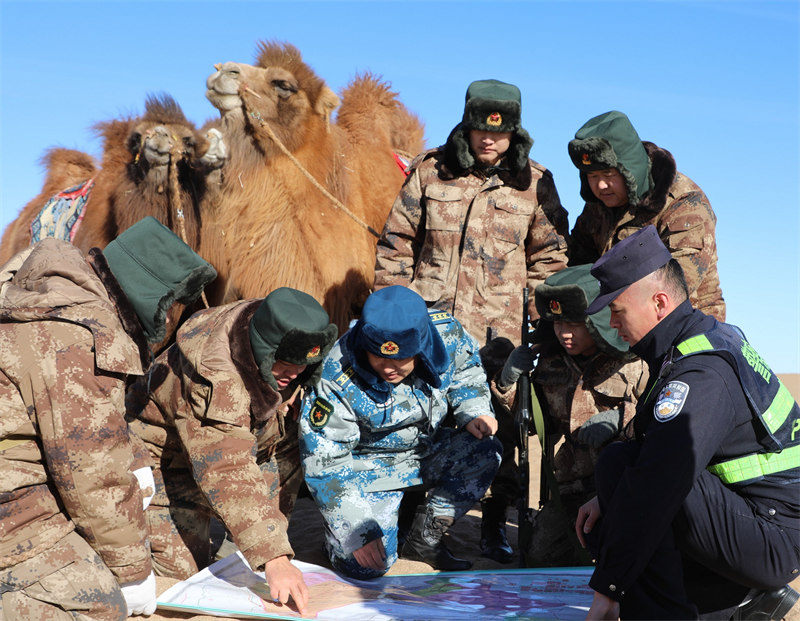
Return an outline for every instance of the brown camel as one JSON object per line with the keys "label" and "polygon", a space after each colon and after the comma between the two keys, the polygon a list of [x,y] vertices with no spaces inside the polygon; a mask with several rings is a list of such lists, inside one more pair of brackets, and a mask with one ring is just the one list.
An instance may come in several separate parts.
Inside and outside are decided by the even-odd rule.
{"label": "brown camel", "polygon": [[[92,178],[94,183],[88,196],[82,221],[71,241],[85,252],[96,246],[102,248],[117,235],[145,216],[152,215],[180,235],[195,249],[200,245],[200,221],[199,204],[207,189],[206,176],[223,164],[225,150],[220,135],[215,129],[202,136],[185,117],[177,103],[169,95],[147,97],[144,115],[136,119],[114,120],[97,124],[94,128],[103,139],[103,157],[99,170],[90,157],[77,151],[53,149],[42,160],[48,171],[44,186],[39,195],[28,203],[7,230],[0,247],[0,264],[31,242],[31,223],[51,196],[67,188]],[[179,208],[184,216],[182,222],[178,215]]]}
{"label": "brown camel", "polygon": [[[201,253],[220,273],[210,296],[216,304],[239,298],[260,297],[279,286],[291,286],[307,292],[321,301],[342,331],[373,285],[376,236],[367,227],[379,233],[405,175],[392,153],[399,150],[415,155],[422,147],[423,126],[398,100],[385,83],[370,75],[357,76],[343,92],[341,101],[303,61],[297,48],[287,44],[261,43],[256,66],[230,62],[220,65],[207,81],[207,98],[222,112],[218,126],[231,155],[223,169],[220,193],[213,205],[203,210],[204,224]],[[335,205],[320,187],[341,202],[354,218]],[[330,118],[342,101],[335,124]]]}

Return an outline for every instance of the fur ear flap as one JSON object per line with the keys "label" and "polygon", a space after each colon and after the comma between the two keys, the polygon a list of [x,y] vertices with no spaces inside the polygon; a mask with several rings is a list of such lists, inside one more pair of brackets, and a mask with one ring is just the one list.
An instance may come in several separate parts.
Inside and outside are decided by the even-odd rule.
{"label": "fur ear flap", "polygon": [[314,107],[315,112],[325,118],[326,129],[330,130],[330,121],[331,115],[336,108],[338,108],[341,102],[339,97],[328,87],[324,86],[321,90]]}

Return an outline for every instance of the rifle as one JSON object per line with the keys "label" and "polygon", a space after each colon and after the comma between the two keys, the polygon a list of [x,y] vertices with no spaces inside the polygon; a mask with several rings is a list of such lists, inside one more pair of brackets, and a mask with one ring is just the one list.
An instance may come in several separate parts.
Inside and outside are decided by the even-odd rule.
{"label": "rifle", "polygon": [[[531,434],[531,398],[532,394],[530,377],[529,373],[522,373],[518,379],[516,389],[516,398],[514,406],[514,422],[517,433],[518,449],[518,462],[521,493],[518,502],[518,542],[520,561],[520,567],[527,567],[526,555],[532,537],[534,512],[530,505],[530,484],[528,439]],[[529,342],[528,287],[523,289],[523,315],[521,337],[522,344],[527,347]]]}

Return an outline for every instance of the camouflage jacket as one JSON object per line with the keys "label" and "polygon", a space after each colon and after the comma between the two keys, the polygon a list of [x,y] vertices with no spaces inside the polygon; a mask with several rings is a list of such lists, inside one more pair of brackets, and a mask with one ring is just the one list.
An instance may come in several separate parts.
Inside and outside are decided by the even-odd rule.
{"label": "camouflage jacket", "polygon": [[[422,153],[411,165],[411,171],[394,203],[377,246],[375,289],[397,284],[407,286],[418,292],[431,307],[452,313],[482,345],[486,339],[487,328],[493,328],[493,336],[506,337],[518,345],[522,318],[522,289],[526,286],[532,291],[549,275],[566,266],[566,212],[562,207],[551,175],[547,169],[532,161],[525,173],[512,178],[506,173],[495,173],[487,178],[474,174],[454,178],[443,171],[441,149]],[[538,317],[531,293],[529,309],[532,318]]]}
{"label": "camouflage jacket", "polygon": [[[559,347],[553,346],[541,354],[533,376],[538,392],[546,402],[541,404],[546,416],[548,442],[554,447],[554,472],[558,483],[569,483],[592,475],[601,448],[595,449],[577,442],[577,430],[596,413],[620,407],[623,411],[623,431],[617,439],[627,436],[627,424],[632,420],[637,402],[647,382],[648,372],[646,365],[639,359],[628,361],[613,358],[603,353],[597,353],[581,365]],[[515,386],[504,392],[497,385],[496,376],[491,383],[491,389],[502,405],[511,410],[516,393]]]}
{"label": "camouflage jacket", "polygon": [[162,466],[163,477],[169,478],[169,468],[190,468],[199,487],[245,557],[253,568],[262,568],[265,563],[281,555],[294,556],[287,535],[288,521],[280,510],[276,481],[267,480],[258,463],[270,458],[281,436],[280,427],[284,421],[281,395],[262,380],[252,354],[248,333],[249,321],[260,303],[261,299],[241,301],[197,312],[177,331],[176,342],[157,358],[146,377],[135,384],[129,394],[127,406],[132,432],[144,440],[157,462],[165,452],[176,460]]}
{"label": "camouflage jacket", "polygon": [[13,257],[0,274],[0,440],[5,443],[0,460],[0,567],[9,567],[42,552],[76,528],[122,583],[143,579],[152,571],[139,484],[130,471],[133,455],[124,415],[124,389],[128,375],[141,375],[148,351],[140,329],[127,332],[123,325],[137,326],[135,315],[110,272],[101,253],[95,250],[88,260],[72,244],[48,238]]}
{"label": "camouflage jacket", "polygon": [[569,242],[571,266],[592,263],[617,243],[648,224],[653,224],[658,231],[661,239],[683,269],[690,293],[690,301],[695,308],[713,316],[720,321],[725,321],[725,306],[719,281],[715,235],[716,217],[708,199],[701,189],[690,179],[677,171],[674,160],[669,152],[649,142],[643,142],[650,158],[654,186],[637,207],[607,208],[600,201],[587,202],[572,231]]}
{"label": "camouflage jacket", "polygon": [[457,424],[461,427],[480,415],[492,415],[486,378],[481,365],[476,342],[450,314],[431,310],[431,317],[445,344],[450,361],[439,388],[432,387],[413,373],[405,381],[391,387],[387,397],[378,399],[372,391],[368,372],[361,371],[348,342],[347,334],[340,339],[325,359],[321,379],[305,398],[300,419],[300,447],[306,481],[328,524],[350,523],[349,535],[343,543],[346,552],[350,553],[362,546],[368,539],[370,525],[365,520],[362,497],[365,492],[403,489],[421,483],[419,462],[427,456],[434,433],[451,407]]}

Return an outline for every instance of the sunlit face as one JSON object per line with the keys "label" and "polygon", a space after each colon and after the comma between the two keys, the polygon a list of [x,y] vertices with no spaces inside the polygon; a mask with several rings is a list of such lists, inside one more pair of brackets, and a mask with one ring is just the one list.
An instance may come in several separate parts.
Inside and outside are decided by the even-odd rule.
{"label": "sunlit face", "polygon": [[410,374],[414,368],[416,357],[412,357],[401,359],[394,359],[386,358],[367,352],[366,354],[369,363],[373,370],[384,380],[392,384],[398,384]]}
{"label": "sunlit face", "polygon": [[624,178],[620,172],[615,168],[609,168],[601,170],[591,171],[587,173],[587,179],[592,192],[596,198],[602,202],[605,206],[610,208],[623,206],[628,203],[628,196]]}
{"label": "sunlit face", "polygon": [[574,356],[583,355],[589,355],[593,354],[597,351],[597,347],[586,326],[585,323],[576,323],[560,321],[554,321],[553,325],[554,331],[559,342],[567,353]]}
{"label": "sunlit face", "polygon": [[633,284],[615,299],[609,306],[611,313],[610,326],[616,329],[622,339],[632,346],[639,342],[660,320],[658,313],[658,305],[654,299],[655,295],[651,288],[646,286],[640,281]]}
{"label": "sunlit face", "polygon": [[307,365],[300,365],[287,362],[280,360],[276,360],[272,367],[272,373],[280,389],[286,388],[296,377],[304,371]]}
{"label": "sunlit face", "polygon": [[493,132],[473,129],[469,131],[470,146],[473,153],[478,161],[485,166],[494,166],[506,152],[510,146],[511,132]]}

